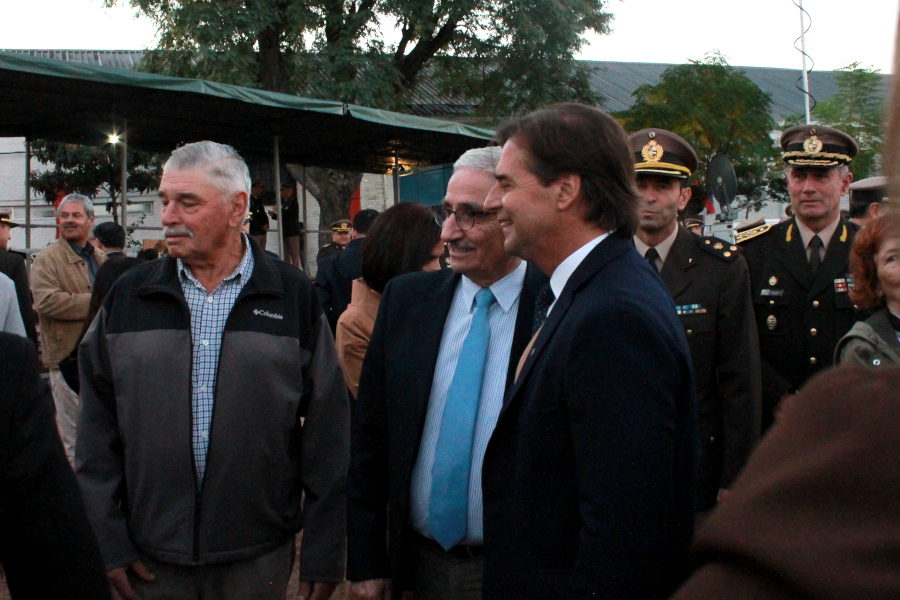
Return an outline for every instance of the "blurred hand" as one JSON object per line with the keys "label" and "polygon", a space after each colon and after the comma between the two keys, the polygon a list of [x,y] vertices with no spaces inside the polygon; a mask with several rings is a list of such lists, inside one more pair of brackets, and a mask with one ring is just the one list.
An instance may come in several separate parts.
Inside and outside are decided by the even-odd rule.
{"label": "blurred hand", "polygon": [[136,575],[144,581],[153,582],[157,577],[139,560],[129,565],[113,569],[107,572],[107,577],[111,586],[112,595],[115,600],[141,600],[141,598],[134,590],[128,581],[127,572],[129,568],[133,570]]}
{"label": "blurred hand", "polygon": [[390,600],[392,588],[390,579],[374,579],[355,582],[350,582],[348,590],[348,600]]}
{"label": "blurred hand", "polygon": [[327,600],[332,594],[336,588],[337,584],[333,582],[310,582],[300,580],[296,600]]}

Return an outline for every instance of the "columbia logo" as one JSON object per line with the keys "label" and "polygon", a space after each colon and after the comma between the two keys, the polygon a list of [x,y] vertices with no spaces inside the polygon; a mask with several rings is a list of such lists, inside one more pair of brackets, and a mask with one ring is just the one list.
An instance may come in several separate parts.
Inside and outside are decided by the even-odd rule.
{"label": "columbia logo", "polygon": [[282,315],[275,313],[271,313],[267,311],[263,310],[255,309],[253,312],[254,315],[261,316],[280,320],[284,319]]}

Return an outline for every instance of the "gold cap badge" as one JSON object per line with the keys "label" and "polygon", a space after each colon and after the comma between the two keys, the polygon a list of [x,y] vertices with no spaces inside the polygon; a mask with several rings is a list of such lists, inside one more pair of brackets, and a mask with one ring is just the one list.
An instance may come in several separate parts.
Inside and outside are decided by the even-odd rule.
{"label": "gold cap badge", "polygon": [[645,162],[659,162],[662,158],[664,151],[661,145],[653,139],[649,143],[643,146],[641,154]]}
{"label": "gold cap badge", "polygon": [[805,152],[810,153],[817,153],[821,151],[823,147],[823,143],[814,135],[803,142],[803,148]]}

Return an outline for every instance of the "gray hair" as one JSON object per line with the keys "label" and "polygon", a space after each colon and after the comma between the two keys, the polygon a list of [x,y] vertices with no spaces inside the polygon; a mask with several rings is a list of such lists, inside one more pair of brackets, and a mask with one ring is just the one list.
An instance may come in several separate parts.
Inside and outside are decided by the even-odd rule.
{"label": "gray hair", "polygon": [[249,169],[243,159],[231,146],[210,141],[202,141],[184,145],[173,152],[164,166],[164,170],[170,170],[183,171],[197,169],[204,170],[210,178],[210,183],[228,197],[239,192],[245,192],[249,199],[251,184]]}
{"label": "gray hair", "polygon": [[465,152],[454,164],[453,169],[454,173],[461,169],[466,169],[478,171],[483,171],[493,175],[502,153],[502,149],[498,146],[487,147],[472,149]]}
{"label": "gray hair", "polygon": [[55,215],[58,218],[64,205],[69,202],[76,202],[81,204],[87,216],[92,219],[94,218],[94,207],[92,201],[87,197],[78,193],[72,193],[65,196],[57,207]]}

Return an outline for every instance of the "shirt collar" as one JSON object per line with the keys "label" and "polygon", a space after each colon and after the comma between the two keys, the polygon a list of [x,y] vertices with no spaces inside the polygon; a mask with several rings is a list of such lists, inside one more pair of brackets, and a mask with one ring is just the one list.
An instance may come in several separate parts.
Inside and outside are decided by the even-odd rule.
{"label": "shirt collar", "polygon": [[85,257],[91,257],[94,253],[95,247],[89,242],[87,242],[84,247],[79,246],[70,240],[68,243],[74,252],[80,256]]}
{"label": "shirt collar", "polygon": [[607,232],[595,238],[587,243],[567,257],[555,270],[550,279],[550,285],[555,298],[559,298],[568,280],[587,255],[610,234]]}
{"label": "shirt collar", "polygon": [[[827,251],[828,246],[833,235],[841,221],[840,214],[836,219],[822,230],[818,234],[823,243],[823,248]],[[795,218],[795,222],[800,233],[801,238],[803,242],[804,249],[807,249],[810,241],[816,233],[800,221],[800,219]]]}
{"label": "shirt collar", "polygon": [[[526,261],[521,261],[519,265],[511,272],[489,286],[496,299],[497,303],[504,313],[510,310],[520,295],[524,282],[527,265]],[[463,274],[461,281],[461,292],[467,307],[471,310],[474,304],[475,294],[482,288]]]}
{"label": "shirt collar", "polygon": [[[676,226],[672,233],[664,240],[655,246],[661,261],[664,264],[668,254],[672,247],[679,231],[679,227]],[[636,234],[634,237],[634,241],[636,248],[641,256],[645,256],[646,252],[650,247],[642,241]]]}
{"label": "shirt collar", "polygon": [[[242,233],[242,244],[244,253],[241,261],[233,273],[224,279],[217,288],[229,281],[235,280],[243,286],[248,281],[253,269],[253,262],[252,251],[244,233]],[[202,285],[193,275],[189,266],[184,263],[180,258],[177,259],[177,269],[182,279],[188,279],[195,285],[201,288],[206,289]]]}

